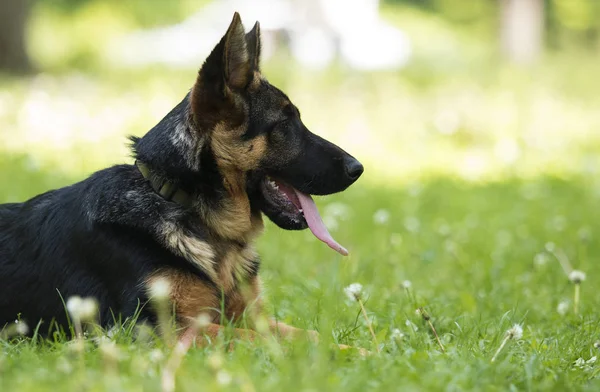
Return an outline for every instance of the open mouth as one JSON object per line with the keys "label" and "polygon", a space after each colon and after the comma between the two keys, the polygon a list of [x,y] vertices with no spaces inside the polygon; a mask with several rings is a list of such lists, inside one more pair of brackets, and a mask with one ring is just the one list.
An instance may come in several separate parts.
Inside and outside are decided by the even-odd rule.
{"label": "open mouth", "polygon": [[348,251],[345,248],[335,241],[328,231],[318,211],[316,204],[310,195],[303,193],[289,185],[277,179],[265,176],[260,187],[262,195],[267,206],[266,214],[276,223],[284,228],[295,229],[303,229],[308,227],[315,236],[321,241],[325,243],[331,248],[344,256],[348,255]]}

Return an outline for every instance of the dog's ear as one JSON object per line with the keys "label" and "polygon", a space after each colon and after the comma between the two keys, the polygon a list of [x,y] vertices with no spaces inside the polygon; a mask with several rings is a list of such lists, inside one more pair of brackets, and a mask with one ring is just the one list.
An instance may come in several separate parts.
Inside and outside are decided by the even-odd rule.
{"label": "dog's ear", "polygon": [[250,61],[252,66],[253,70],[259,70],[261,48],[260,25],[258,21],[257,21],[251,30],[247,33],[245,37],[248,49]]}
{"label": "dog's ear", "polygon": [[212,51],[201,68],[197,79],[191,93],[191,107],[197,121],[201,121],[199,113],[215,112],[219,103],[230,95],[232,91],[245,89],[253,77],[255,52],[250,53],[244,28],[241,21],[240,15],[236,12],[226,33]]}
{"label": "dog's ear", "polygon": [[248,84],[252,77],[252,65],[245,37],[245,32],[241,20],[240,15],[236,12],[224,38],[223,61],[223,74],[226,84],[230,87],[236,89],[244,88]]}

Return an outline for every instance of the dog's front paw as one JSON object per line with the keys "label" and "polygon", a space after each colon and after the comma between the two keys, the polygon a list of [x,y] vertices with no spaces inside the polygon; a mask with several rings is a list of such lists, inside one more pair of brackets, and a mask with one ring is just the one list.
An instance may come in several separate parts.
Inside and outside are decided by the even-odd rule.
{"label": "dog's front paw", "polygon": [[372,355],[372,351],[371,353],[370,351],[360,347],[356,347],[342,344],[338,344],[338,347],[339,349],[344,351],[349,350],[357,350],[359,354],[363,357],[366,357]]}

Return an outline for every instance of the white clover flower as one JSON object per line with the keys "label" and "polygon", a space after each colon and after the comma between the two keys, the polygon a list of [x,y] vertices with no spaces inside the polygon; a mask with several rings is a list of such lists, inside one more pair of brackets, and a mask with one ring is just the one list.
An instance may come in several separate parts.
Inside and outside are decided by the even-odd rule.
{"label": "white clover flower", "polygon": [[398,341],[404,338],[405,335],[399,329],[395,328],[396,329],[393,329],[391,334],[390,336],[391,340],[396,341]]}
{"label": "white clover flower", "polygon": [[401,284],[404,289],[410,289],[412,286],[412,282],[409,280],[404,280]]}
{"label": "white clover flower", "polygon": [[216,375],[216,379],[218,384],[224,386],[231,384],[232,380],[232,376],[227,372],[224,370],[219,370]]}
{"label": "white clover flower", "polygon": [[93,321],[96,317],[98,312],[98,308],[97,301],[93,298],[82,298],[78,296],[73,296],[68,299],[66,304],[68,312],[75,321]]}
{"label": "white clover flower", "polygon": [[523,329],[521,325],[517,324],[516,324],[506,332],[509,339],[511,339],[518,340],[522,338],[523,334]]}
{"label": "white clover flower", "polygon": [[105,342],[100,345],[99,348],[103,355],[106,360],[115,361],[115,362],[119,360],[121,356],[121,354],[119,349],[116,344],[116,343],[109,341],[110,342]]}
{"label": "white clover flower", "polygon": [[562,316],[564,316],[568,311],[570,306],[569,301],[565,300],[562,300],[557,306],[557,312]]}
{"label": "white clover flower", "polygon": [[387,223],[390,219],[391,215],[389,211],[385,209],[379,209],[374,213],[373,218],[373,219],[376,224],[383,225]]}
{"label": "white clover flower", "polygon": [[580,284],[581,282],[585,281],[586,278],[586,274],[582,271],[578,270],[574,270],[569,273],[569,279],[572,283],[576,284]]}
{"label": "white clover flower", "polygon": [[345,288],[344,287],[344,292],[348,298],[352,301],[357,301],[362,297],[363,291],[363,286],[359,283],[353,283]]}
{"label": "white clover flower", "polygon": [[29,332],[29,328],[27,324],[24,321],[20,320],[15,320],[15,331],[17,335],[25,335]]}
{"label": "white clover flower", "polygon": [[410,232],[415,233],[419,231],[420,227],[420,221],[415,217],[407,217],[404,221],[404,225],[406,229]]}
{"label": "white clover flower", "polygon": [[586,227],[582,227],[584,228],[579,229],[578,234],[579,239],[584,242],[589,241],[592,237],[592,233],[590,229]]}
{"label": "white clover flower", "polygon": [[73,318],[79,319],[80,310],[82,301],[81,297],[77,296],[71,296],[67,301],[66,306],[69,313]]}
{"label": "white clover flower", "polygon": [[451,234],[451,228],[448,224],[444,223],[442,223],[438,228],[437,230],[440,235],[445,237]]}
{"label": "white clover flower", "polygon": [[223,366],[224,362],[223,357],[218,353],[214,353],[207,358],[207,362],[210,368],[214,370],[218,370],[219,369]]}
{"label": "white clover flower", "polygon": [[339,227],[338,219],[334,216],[329,215],[325,215],[324,217],[323,215],[323,221],[328,230],[334,232],[332,231],[336,231],[340,228]]}
{"label": "white clover flower", "polygon": [[546,265],[549,260],[547,254],[543,253],[539,253],[535,255],[533,260],[534,264],[535,265],[539,267]]}
{"label": "white clover flower", "polygon": [[158,278],[160,279],[153,280],[150,285],[150,294],[153,299],[158,300],[165,300],[169,298],[171,291],[171,286],[169,280],[162,278]]}
{"label": "white clover flower", "polygon": [[418,326],[411,321],[407,319],[404,324],[415,332],[419,330]]}
{"label": "white clover flower", "polygon": [[150,361],[156,363],[161,361],[164,359],[164,355],[162,351],[159,349],[155,349],[150,352],[149,357]]}
{"label": "white clover flower", "polygon": [[201,312],[196,318],[196,326],[199,328],[204,328],[210,325],[212,321],[212,320],[209,314],[205,312]]}
{"label": "white clover flower", "polygon": [[98,313],[98,306],[97,301],[93,298],[83,298],[79,306],[79,319],[86,321],[90,321],[95,320]]}

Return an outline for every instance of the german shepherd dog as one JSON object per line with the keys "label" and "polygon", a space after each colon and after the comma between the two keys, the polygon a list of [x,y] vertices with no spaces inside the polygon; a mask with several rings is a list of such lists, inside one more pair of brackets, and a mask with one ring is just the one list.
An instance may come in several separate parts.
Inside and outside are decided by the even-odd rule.
{"label": "german shepherd dog", "polygon": [[[98,318],[102,326],[109,327],[115,322],[115,314],[125,318],[136,315],[153,324],[157,320],[151,306],[145,306],[151,298],[149,287],[160,278],[169,282],[169,297],[174,308],[180,337],[190,342],[219,334],[224,319],[233,322],[240,319],[249,305],[261,309],[261,282],[259,276],[259,259],[253,244],[263,229],[262,213],[285,230],[311,229],[314,235],[341,254],[348,254],[328,233],[310,195],[326,195],[342,191],[355,182],[363,172],[363,165],[339,147],[310,132],[302,122],[298,110],[284,93],[270,84],[260,73],[259,62],[261,48],[259,23],[247,35],[237,12],[226,33],[205,61],[192,88],[182,101],[142,138],[132,138],[135,165],[119,165],[99,171],[79,183],[39,195],[23,203],[0,205],[0,329],[19,318],[34,326],[41,322],[41,335],[52,326],[68,327],[68,320],[63,301],[72,296],[93,297],[98,301]],[[204,311],[212,322],[199,337],[192,331],[193,320]],[[271,329],[280,336],[295,336],[300,330],[272,320]],[[258,336],[249,328],[235,331],[250,338]]]}

